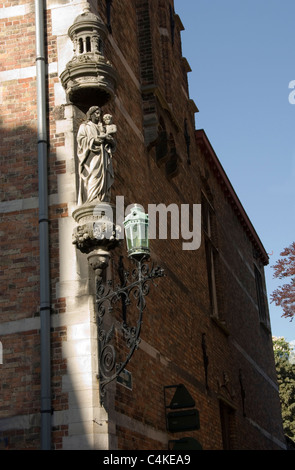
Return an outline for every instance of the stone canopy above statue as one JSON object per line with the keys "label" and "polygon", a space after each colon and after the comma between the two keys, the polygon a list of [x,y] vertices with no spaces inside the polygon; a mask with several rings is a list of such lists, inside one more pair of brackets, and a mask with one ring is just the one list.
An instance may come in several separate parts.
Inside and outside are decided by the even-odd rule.
{"label": "stone canopy above statue", "polygon": [[92,13],[87,5],[68,30],[68,34],[73,43],[74,56],[67,64],[65,69],[60,76],[61,82],[66,92],[68,100],[84,112],[92,105],[103,106],[114,97],[117,80],[117,74],[113,67],[104,55],[104,44],[108,34],[108,30],[99,16]]}

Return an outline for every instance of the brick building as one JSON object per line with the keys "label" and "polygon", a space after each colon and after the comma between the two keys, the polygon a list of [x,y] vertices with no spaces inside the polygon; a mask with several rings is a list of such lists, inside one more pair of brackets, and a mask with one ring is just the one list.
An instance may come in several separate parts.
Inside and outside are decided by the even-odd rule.
{"label": "brick building", "polygon": [[[150,0],[90,1],[90,9],[80,0],[47,0],[43,12],[43,2],[28,0],[11,0],[0,5],[1,188],[1,251],[0,374],[0,449],[170,449],[178,446],[208,449],[285,449],[265,286],[264,267],[268,262],[268,256],[221,165],[204,130],[195,130],[196,106],[189,96],[187,77],[190,68],[181,51],[181,33],[183,26],[171,0]],[[165,270],[165,275],[152,286],[146,300],[139,345],[123,373],[105,387],[104,400],[100,395],[97,303],[95,286],[109,286],[124,256],[124,269],[131,269],[123,240],[115,247],[104,246],[111,257],[98,283],[90,258],[98,238],[90,237],[93,247],[82,250],[72,239],[80,219],[72,217],[79,209],[78,193],[81,181],[77,134],[88,107],[101,106],[104,114],[111,114],[116,127],[116,150],[113,156],[114,176],[110,201],[113,207],[122,196],[125,207],[136,202],[146,209],[154,204],[181,210],[189,207],[190,235],[172,236],[173,227],[168,226],[167,239],[158,236],[150,240],[151,259]],[[124,313],[122,305],[109,314],[115,328],[115,346],[123,350],[119,326]],[[202,241],[190,239],[197,219]],[[136,312],[127,306],[127,322],[136,321]],[[196,205],[201,205],[202,224],[197,217]]]}

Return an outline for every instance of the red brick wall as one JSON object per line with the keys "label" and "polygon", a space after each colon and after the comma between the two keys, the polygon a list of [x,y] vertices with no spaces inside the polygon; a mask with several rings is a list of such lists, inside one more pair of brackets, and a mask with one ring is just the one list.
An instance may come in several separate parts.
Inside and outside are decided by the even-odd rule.
{"label": "red brick wall", "polygon": [[[1,182],[1,273],[2,297],[1,302],[0,321],[6,325],[0,330],[0,336],[3,347],[3,363],[1,367],[0,408],[0,419],[40,414],[40,346],[39,315],[39,264],[38,189],[36,79],[34,72],[35,62],[35,24],[34,1],[24,14],[0,20],[0,37],[1,107],[0,138]],[[53,313],[64,310],[64,299],[55,299],[54,293],[59,274],[58,245],[58,219],[67,215],[67,203],[50,207],[50,225],[51,271],[53,298]],[[55,123],[53,85],[58,75],[53,73],[48,86],[50,116],[49,189],[51,194],[57,191],[57,175],[65,171],[63,162],[56,161],[55,148],[63,143],[62,136],[55,136]],[[26,448],[38,449],[40,445],[40,419],[30,426],[18,421],[16,428],[5,432],[5,448],[13,449]],[[61,333],[53,328],[52,334],[53,356],[53,397],[56,389],[60,391],[60,378],[62,370],[61,347],[56,339]],[[56,61],[56,43],[55,38],[48,39],[49,63]],[[29,2],[11,2],[0,5],[11,13],[10,7],[29,6]],[[7,329],[7,322],[15,322],[11,329],[15,333],[3,334]],[[56,409],[60,408],[61,399],[58,391],[54,403]],[[30,330],[29,324],[21,321],[25,320],[32,321],[37,329]],[[47,13],[48,27],[50,32],[51,11]],[[27,78],[21,77],[27,74]]]}
{"label": "red brick wall", "polygon": [[[143,113],[156,111],[159,120],[161,116],[169,133],[173,134],[179,159],[179,173],[173,180],[167,178],[165,165],[159,166],[155,163],[155,148],[148,150],[137,143],[137,148],[132,151],[132,142],[128,149],[129,161],[134,164],[133,155],[137,155],[136,174],[131,187],[126,188],[126,183],[130,178],[130,165],[126,168],[125,138],[121,140],[116,154],[117,168],[120,180],[115,185],[117,194],[124,194],[128,203],[136,201],[147,207],[147,203],[201,204],[201,190],[207,191],[203,181],[209,174],[208,183],[213,195],[221,263],[219,283],[222,296],[222,319],[226,321],[224,328],[210,318],[207,272],[203,237],[201,248],[194,252],[182,251],[180,240],[151,240],[152,255],[166,270],[167,277],[160,280],[148,299],[142,331],[142,339],[154,348],[156,358],[145,352],[144,348],[136,352],[127,368],[133,373],[133,391],[117,386],[116,410],[140,423],[165,433],[165,413],[163,399],[163,387],[171,384],[184,383],[196,401],[196,406],[200,411],[201,429],[190,434],[201,442],[205,449],[222,449],[222,441],[219,411],[219,397],[229,401],[235,411],[235,435],[233,440],[235,448],[271,448],[276,446],[250,423],[252,419],[262,429],[270,429],[268,420],[269,408],[273,410],[271,429],[278,438],[282,440],[280,411],[277,392],[246,358],[246,353],[275,383],[276,379],[273,360],[271,334],[260,325],[257,308],[255,280],[253,274],[253,246],[212,168],[194,141],[193,134],[194,121],[183,89],[187,92],[181,61],[179,30],[176,25],[174,47],[171,43],[168,2],[161,2],[161,12],[156,1],[148,2],[137,2],[137,14],[138,26],[142,34],[139,39],[141,85],[155,84],[170,103],[171,113],[166,111],[153,94],[143,96]],[[118,444],[120,448],[136,448],[139,439],[126,424],[126,429],[120,428]],[[167,95],[165,85],[165,71],[161,57],[163,42],[171,62],[171,96]],[[202,345],[202,333],[206,334],[207,354],[209,358],[208,377],[209,390],[206,390]],[[191,138],[191,165],[187,165],[187,158],[183,122],[188,118],[188,127]],[[113,7],[112,22],[113,37],[116,38],[119,13]],[[245,417],[243,413],[239,374],[241,368],[245,395]],[[130,130],[116,112],[122,135],[130,134]],[[122,46],[122,51],[131,66],[134,52]],[[165,448],[165,444],[153,442],[146,445],[155,448]],[[160,36],[159,26],[163,28],[165,24],[169,35]],[[136,123],[141,120],[139,108]],[[241,353],[234,344],[241,347],[245,354]],[[133,69],[137,74],[137,61]],[[263,266],[257,262],[263,273]],[[170,440],[179,436],[171,435]]]}

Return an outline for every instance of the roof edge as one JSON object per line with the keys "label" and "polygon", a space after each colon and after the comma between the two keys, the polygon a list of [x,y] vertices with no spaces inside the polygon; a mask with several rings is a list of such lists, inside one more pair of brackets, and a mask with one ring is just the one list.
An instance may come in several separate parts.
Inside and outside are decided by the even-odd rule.
{"label": "roof edge", "polygon": [[209,156],[209,161],[222,186],[222,188],[238,216],[243,227],[254,246],[258,251],[261,259],[264,265],[269,265],[269,257],[255,229],[246,212],[233,187],[215,152],[204,130],[203,129],[195,130],[195,138],[197,143],[206,150]]}

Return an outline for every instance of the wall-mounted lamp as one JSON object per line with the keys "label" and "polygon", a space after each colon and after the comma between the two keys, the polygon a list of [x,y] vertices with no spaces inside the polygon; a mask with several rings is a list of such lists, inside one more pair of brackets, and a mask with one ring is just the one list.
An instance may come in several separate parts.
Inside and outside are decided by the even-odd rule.
{"label": "wall-mounted lamp", "polygon": [[149,247],[148,230],[148,214],[146,214],[142,211],[141,207],[135,204],[127,216],[124,221],[125,234],[128,254],[129,257],[136,259],[140,259],[143,257],[148,257],[150,253]]}
{"label": "wall-mounted lamp", "polygon": [[[105,396],[105,387],[122,373],[140,342],[140,335],[143,312],[146,305],[145,298],[149,292],[150,282],[157,278],[164,276],[164,269],[148,264],[150,255],[148,235],[148,215],[144,213],[139,205],[135,204],[124,221],[125,234],[128,256],[134,266],[130,272],[124,269],[122,256],[117,271],[118,283],[113,279],[103,283],[101,279],[97,284],[96,291],[99,356],[99,372],[98,376],[100,389],[101,405]],[[129,314],[128,309],[132,309],[132,304],[136,306],[135,313]],[[116,319],[116,310],[121,311],[120,320]],[[121,359],[117,361],[118,349],[120,353]],[[122,358],[123,348],[126,355]],[[118,345],[123,343],[123,347]]]}

